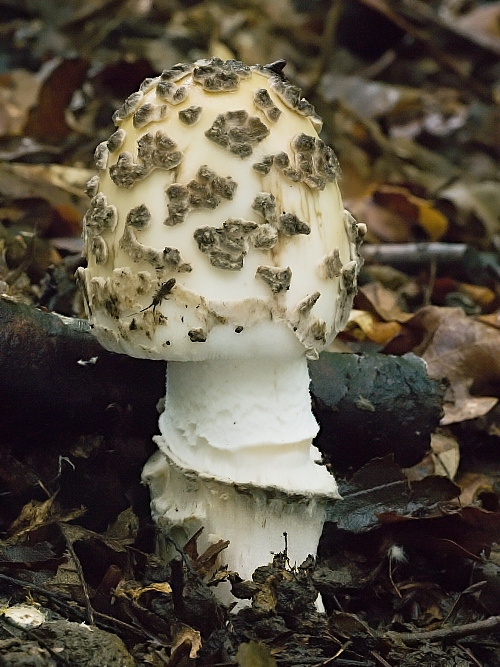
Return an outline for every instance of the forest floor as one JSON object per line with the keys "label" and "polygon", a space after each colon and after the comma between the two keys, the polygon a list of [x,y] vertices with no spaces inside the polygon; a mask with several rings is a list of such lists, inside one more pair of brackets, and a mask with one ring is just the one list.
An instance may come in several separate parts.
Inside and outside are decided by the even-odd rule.
{"label": "forest floor", "polygon": [[[0,665],[62,666],[111,665],[283,667],[498,667],[500,663],[500,145],[500,2],[469,0],[215,0],[206,2],[165,0],[0,0],[0,515]],[[82,218],[89,204],[84,185],[95,172],[94,149],[114,131],[111,114],[145,79],[175,64],[206,57],[235,58],[250,64],[286,60],[285,73],[324,117],[323,139],[334,148],[343,171],[339,184],[346,207],[368,229],[359,289],[347,327],[311,373],[314,409],[322,429],[317,442],[339,483],[344,500],[331,507],[316,561],[290,565],[285,551],[257,570],[251,587],[234,588],[242,594],[251,589],[252,605],[234,615],[212,595],[221,573],[213,574],[217,553],[199,554],[194,537],[168,564],[158,560],[147,491],[140,483],[141,468],[154,449],[152,438],[157,429],[156,403],[164,391],[164,365],[106,353],[90,335],[74,275],[82,260]],[[332,387],[341,375],[360,380],[345,396],[333,395]],[[319,613],[314,603],[320,592],[327,613]],[[341,356],[358,367],[339,367]]]}

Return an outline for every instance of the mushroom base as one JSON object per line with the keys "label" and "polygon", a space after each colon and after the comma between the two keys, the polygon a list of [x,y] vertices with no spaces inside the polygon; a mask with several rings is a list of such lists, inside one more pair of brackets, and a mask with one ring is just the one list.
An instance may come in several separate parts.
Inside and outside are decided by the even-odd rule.
{"label": "mushroom base", "polygon": [[[198,549],[200,553],[219,540],[229,540],[229,546],[220,553],[218,565],[226,565],[230,571],[237,572],[244,579],[250,579],[256,568],[272,561],[273,554],[283,552],[286,545],[288,558],[291,565],[299,565],[310,555],[315,556],[324,523],[327,505],[330,499],[326,496],[314,496],[306,497],[288,494],[277,489],[225,483],[178,466],[162,452],[157,452],[150,459],[143,470],[143,480],[150,486],[152,515],[162,532],[167,534],[181,547],[203,526],[203,531],[198,540]],[[230,591],[219,585],[215,594],[225,602],[231,601]]]}
{"label": "mushroom base", "polygon": [[221,564],[249,579],[256,567],[269,563],[273,553],[282,552],[285,546],[284,533],[288,534],[288,556],[292,564],[301,564],[310,554],[315,555],[322,529],[328,502],[339,497],[335,480],[325,467],[317,464],[321,453],[311,444],[318,427],[311,410],[307,361],[302,356],[289,360],[234,360],[191,362],[172,362],[168,364],[165,409],[159,420],[161,435],[155,438],[160,450],[147,462],[142,478],[150,485],[152,513],[159,526],[181,546],[203,526],[201,549],[220,539],[230,541],[230,545],[221,555]]}

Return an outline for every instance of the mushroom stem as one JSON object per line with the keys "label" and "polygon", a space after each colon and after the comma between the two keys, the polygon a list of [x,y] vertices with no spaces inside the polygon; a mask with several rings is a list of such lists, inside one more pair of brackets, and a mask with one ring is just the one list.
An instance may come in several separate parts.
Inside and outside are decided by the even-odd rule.
{"label": "mushroom stem", "polygon": [[169,362],[165,410],[160,419],[159,452],[146,467],[143,478],[151,485],[153,518],[181,544],[203,525],[205,535],[232,541],[222,556],[229,568],[246,578],[284,547],[283,532],[288,533],[289,561],[299,563],[316,551],[328,500],[339,497],[334,478],[317,461],[319,453],[312,443],[318,428],[311,411],[307,360],[316,358],[344,326],[355,293],[360,261],[357,248],[366,229],[344,211],[337,181],[340,169],[333,150],[320,138],[321,121],[311,105],[277,68],[211,58],[188,64],[179,63],[143,83],[112,117],[119,129],[95,149],[99,176],[89,181],[90,208],[84,219],[84,248],[89,266],[79,272],[87,310],[96,334],[107,349]]}
{"label": "mushroom stem", "polygon": [[204,548],[217,539],[230,540],[230,545],[222,554],[221,562],[244,578],[250,578],[255,568],[270,561],[273,554],[284,549],[284,531],[288,536],[288,556],[292,564],[301,564],[309,554],[315,555],[324,520],[327,501],[339,497],[335,481],[326,468],[315,463],[321,456],[311,442],[319,429],[311,411],[307,360],[301,356],[291,360],[262,359],[191,362],[170,362],[168,366],[166,408],[160,419],[161,436],[155,438],[160,450],[146,465],[142,478],[151,486],[153,515],[163,529],[185,543],[199,527],[204,526]]}

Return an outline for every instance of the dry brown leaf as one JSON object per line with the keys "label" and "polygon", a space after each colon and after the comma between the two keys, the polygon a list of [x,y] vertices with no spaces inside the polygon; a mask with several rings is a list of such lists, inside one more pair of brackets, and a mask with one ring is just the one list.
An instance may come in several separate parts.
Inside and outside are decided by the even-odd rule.
{"label": "dry brown leaf", "polygon": [[477,319],[487,325],[495,328],[500,330],[500,309],[492,313],[484,315],[480,315]]}
{"label": "dry brown leaf", "polygon": [[[444,235],[448,227],[448,220],[443,213],[436,209],[432,201],[415,195],[406,187],[384,183],[377,185],[372,185],[363,197],[349,203],[349,208],[357,219],[367,225],[369,235],[376,240],[393,243],[403,243],[413,241],[417,238],[421,238],[422,233],[417,233],[419,228],[424,231],[429,240],[436,241]],[[419,185],[417,179],[414,185]]]}
{"label": "dry brown leaf", "polygon": [[412,241],[411,224],[399,213],[380,205],[373,201],[370,196],[360,201],[350,203],[349,207],[355,217],[361,222],[367,225],[369,240],[373,242],[380,241],[392,243],[406,243]]}
{"label": "dry brown leaf", "polygon": [[418,481],[433,475],[443,476],[453,480],[457,472],[460,461],[460,450],[459,445],[455,437],[449,432],[444,430],[431,434],[431,449],[418,464],[404,470],[404,472],[410,482]]}
{"label": "dry brown leaf", "polygon": [[447,378],[450,384],[446,392],[442,425],[468,420],[486,414],[498,401],[500,381],[500,332],[480,322],[467,317],[461,309],[430,306],[420,310],[409,324],[424,331],[424,339],[413,351],[421,356],[427,363],[429,375],[435,378]]}
{"label": "dry brown leaf", "polygon": [[413,318],[413,315],[402,310],[398,303],[398,298],[397,294],[385,288],[379,283],[374,281],[365,285],[360,288],[355,302],[357,307],[363,310],[374,313],[383,320],[387,322],[395,322],[404,323]]}
{"label": "dry brown leaf", "polygon": [[434,474],[448,477],[453,480],[457,473],[460,461],[460,448],[458,442],[451,432],[437,432],[431,435],[431,455],[434,465]]}
{"label": "dry brown leaf", "polygon": [[[500,231],[500,221],[498,212],[500,208],[500,189],[497,181],[489,181],[471,182],[464,180],[459,180],[440,192],[439,199],[446,202],[451,202],[456,211],[453,217],[454,222],[466,228],[473,223],[477,227],[477,219],[481,222],[489,237]],[[490,136],[491,141],[495,142],[495,136]]]}
{"label": "dry brown leaf", "polygon": [[373,636],[373,632],[367,623],[354,614],[334,610],[329,617],[329,625],[334,631],[339,633],[346,638],[354,635],[352,634]]}
{"label": "dry brown leaf", "polygon": [[[81,221],[88,207],[88,197],[84,194],[85,184],[95,172],[85,169],[60,165],[35,165],[3,163],[0,167],[0,178],[2,185],[2,195],[12,200],[22,200],[39,199],[47,202],[58,212],[68,229],[68,233],[80,234],[81,228]],[[38,222],[38,230],[41,231],[41,224]]]}
{"label": "dry brown leaf", "polygon": [[478,504],[479,497],[481,493],[494,493],[494,481],[487,475],[483,473],[470,472],[466,472],[456,481],[461,490],[461,494],[459,498],[460,505],[464,507]]}
{"label": "dry brown leaf", "polygon": [[485,308],[492,304],[496,297],[495,292],[491,289],[485,286],[473,285],[466,283],[458,283],[458,291],[467,296],[473,301],[482,307]]}
{"label": "dry brown leaf", "polygon": [[498,40],[500,46],[500,2],[494,2],[486,5],[476,7],[465,15],[456,20],[456,25],[465,32],[470,32],[476,36],[483,35],[486,37]]}
{"label": "dry brown leaf", "polygon": [[176,623],[173,633],[174,635],[172,646],[171,662],[174,661],[176,651],[182,650],[187,652],[187,648],[189,647],[188,657],[192,659],[197,657],[202,645],[201,635],[199,631],[195,630],[191,627],[182,623]]}
{"label": "dry brown leaf", "polygon": [[33,500],[24,505],[18,517],[10,526],[9,531],[9,535],[19,535],[43,523],[53,517],[55,496],[52,496],[46,500],[42,502]]}
{"label": "dry brown leaf", "polygon": [[168,582],[159,582],[143,587],[134,581],[124,581],[122,580],[114,590],[114,595],[117,597],[127,598],[133,602],[138,602],[140,597],[147,592],[153,591],[169,595],[172,593],[172,589]]}
{"label": "dry brown leaf", "polygon": [[421,226],[430,240],[435,241],[441,238],[447,230],[448,222],[446,218],[441,212],[436,209],[430,201],[414,195],[406,188],[398,186],[386,185],[381,185],[373,193],[373,201],[378,205],[387,209],[395,215],[400,216],[403,221],[411,227],[417,224]]}
{"label": "dry brown leaf", "polygon": [[35,104],[40,86],[40,82],[34,74],[22,69],[14,70],[0,77],[0,136],[19,135],[26,121],[28,110]]}
{"label": "dry brown leaf", "polygon": [[61,142],[67,137],[71,130],[66,121],[65,110],[69,104],[74,93],[84,82],[89,64],[85,60],[76,58],[56,62],[54,67],[43,82],[40,91],[37,105],[30,110],[27,121],[23,129],[23,133],[40,141],[57,144]]}
{"label": "dry brown leaf", "polygon": [[71,521],[83,515],[85,510],[79,509],[62,512],[55,504],[55,495],[42,502],[33,500],[24,505],[19,515],[9,528],[8,532],[9,538],[9,542],[13,543],[25,539],[27,534],[36,530],[39,526],[48,525],[54,523]]}
{"label": "dry brown leaf", "polygon": [[489,412],[498,402],[498,398],[490,397],[461,397],[456,399],[454,404],[444,404],[444,411],[445,413],[441,421],[442,426],[478,418],[483,416]]}

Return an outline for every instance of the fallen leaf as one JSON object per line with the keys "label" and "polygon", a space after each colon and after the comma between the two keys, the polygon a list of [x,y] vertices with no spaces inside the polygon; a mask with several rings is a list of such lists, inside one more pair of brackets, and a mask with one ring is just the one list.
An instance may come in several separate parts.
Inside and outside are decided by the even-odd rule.
{"label": "fallen leaf", "polygon": [[484,315],[480,315],[477,319],[487,325],[495,328],[500,331],[500,311],[498,310],[492,313]]}
{"label": "fallen leaf", "polygon": [[3,568],[10,566],[17,568],[29,568],[38,563],[46,564],[47,562],[56,558],[56,554],[48,542],[40,542],[33,546],[14,544],[12,545],[7,543],[3,544],[0,541],[0,563]]}
{"label": "fallen leaf", "polygon": [[373,242],[381,241],[391,243],[406,243],[413,240],[411,225],[405,217],[399,213],[377,203],[370,196],[357,202],[349,202],[349,207],[356,219],[366,225],[368,231],[367,238]]}
{"label": "fallen leaf", "polygon": [[472,472],[466,472],[457,479],[457,483],[461,489],[461,493],[459,497],[460,504],[465,507],[467,506],[478,505],[479,497],[482,493],[496,493],[494,487],[494,482],[488,474]]}
{"label": "fallen leaf", "polygon": [[488,397],[457,397],[455,401],[454,405],[444,404],[444,410],[445,414],[440,422],[443,426],[478,418],[487,414],[498,402],[498,398]]}
{"label": "fallen leaf", "polygon": [[[85,184],[94,172],[90,170],[59,165],[37,165],[2,163],[0,167],[1,192],[3,197],[13,201],[20,200],[21,204],[25,201],[38,200],[48,203],[57,213],[60,220],[57,227],[54,223],[53,216],[49,217],[48,223],[52,227],[53,235],[63,235],[62,231],[69,235],[76,235],[81,233],[81,220],[88,207],[88,197],[84,194]],[[37,229],[44,232],[48,231],[44,222],[39,222],[37,217]]]}
{"label": "fallen leaf", "polygon": [[[465,315],[461,309],[429,306],[419,310],[413,317],[404,324],[402,335],[412,331],[420,336],[420,342],[413,347],[414,353],[420,356],[427,363],[429,376],[436,379],[447,379],[449,385],[445,393],[444,416],[440,424],[445,425],[472,419],[484,415],[495,406],[500,396],[500,331]],[[385,352],[394,352],[389,348]]]}
{"label": "fallen leaf", "polygon": [[0,80],[0,99],[1,103],[0,114],[0,136],[19,135],[26,121],[28,111],[36,102],[40,87],[40,83],[36,75],[23,69],[10,71],[7,75],[3,75]]}
{"label": "fallen leaf", "polygon": [[432,475],[444,476],[454,481],[460,461],[460,448],[458,442],[451,432],[446,432],[441,430],[431,434],[431,449],[418,464],[404,470],[405,474],[409,481],[417,481]]}
{"label": "fallen leaf", "polygon": [[497,48],[500,48],[500,2],[493,2],[482,6],[477,6],[463,16],[459,18],[455,21],[455,25],[465,32],[474,34],[476,36],[483,36],[497,41]]}
{"label": "fallen leaf", "polygon": [[133,602],[138,603],[142,595],[148,592],[156,592],[168,595],[172,595],[172,589],[168,582],[159,582],[143,587],[135,581],[122,581],[114,588],[114,596],[128,599]]}
{"label": "fallen leaf", "polygon": [[497,181],[484,180],[477,182],[470,182],[463,180],[459,180],[440,192],[439,197],[440,201],[447,201],[452,203],[455,209],[454,222],[465,228],[476,227],[478,219],[482,224],[489,238],[500,231],[500,189]]}
{"label": "fallen leaf", "polygon": [[357,307],[374,313],[386,322],[395,322],[404,323],[413,318],[413,314],[403,311],[398,302],[398,295],[394,292],[385,288],[379,283],[375,281],[359,288],[359,291],[355,302]]}
{"label": "fallen leaf", "polygon": [[187,645],[190,647],[188,652],[189,658],[194,659],[197,657],[202,645],[201,635],[199,631],[195,630],[188,625],[181,623],[176,623],[173,632],[172,650],[171,661],[173,661],[176,652],[182,647]]}
{"label": "fallen leaf", "polygon": [[241,667],[276,667],[276,660],[271,654],[268,648],[264,644],[253,641],[240,644],[236,656],[237,664]]}
{"label": "fallen leaf", "polygon": [[448,477],[453,481],[457,473],[460,461],[460,448],[456,438],[450,433],[438,432],[431,435],[431,454],[434,464],[434,474]]}
{"label": "fallen leaf", "polygon": [[473,285],[466,283],[458,283],[458,291],[466,295],[473,301],[482,307],[486,308],[495,301],[496,296],[494,291],[488,287],[477,285]]}
{"label": "fallen leaf", "polygon": [[395,215],[401,216],[402,220],[411,227],[418,224],[425,231],[428,238],[432,241],[436,241],[442,237],[446,231],[448,226],[447,218],[439,211],[435,208],[432,202],[421,197],[414,196],[407,188],[398,186],[386,185],[381,185],[372,194],[373,200],[376,204],[389,210]]}
{"label": "fallen leaf", "polygon": [[369,626],[364,621],[354,614],[342,612],[334,610],[329,618],[329,624],[332,629],[340,633],[347,638],[355,633],[357,634],[373,636],[373,634]]}
{"label": "fallen leaf", "polygon": [[54,507],[55,495],[42,502],[33,500],[24,505],[19,515],[9,528],[9,536],[19,536],[46,522],[51,520],[55,513]]}
{"label": "fallen leaf", "polygon": [[24,134],[44,142],[57,144],[65,140],[71,130],[66,121],[65,110],[69,104],[74,93],[81,85],[85,79],[88,67],[87,61],[78,58],[54,61],[54,67],[49,72],[42,84],[36,106],[30,110],[27,121],[23,129]]}
{"label": "fallen leaf", "polygon": [[367,340],[384,346],[401,332],[401,326],[396,322],[381,322],[374,318],[372,314],[365,311],[352,309],[347,324],[344,330],[344,334],[348,334],[358,341]]}
{"label": "fallen leaf", "polygon": [[339,489],[343,501],[332,506],[328,512],[328,520],[336,523],[338,528],[357,533],[365,532],[379,525],[379,517],[388,514],[403,517],[440,515],[439,505],[457,497],[460,492],[459,488],[447,478],[433,476],[410,484],[399,466],[392,461],[391,456],[381,459],[374,459],[358,471],[349,481],[339,480]]}

